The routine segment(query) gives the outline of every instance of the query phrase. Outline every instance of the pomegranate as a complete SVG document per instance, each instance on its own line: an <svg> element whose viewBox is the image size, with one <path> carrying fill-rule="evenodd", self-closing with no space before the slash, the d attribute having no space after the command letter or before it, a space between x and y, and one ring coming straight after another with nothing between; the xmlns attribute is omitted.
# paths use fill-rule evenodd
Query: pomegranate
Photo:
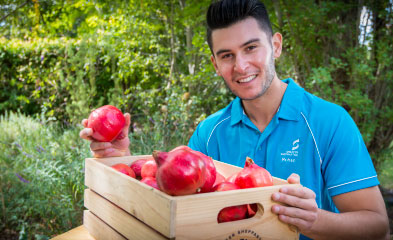
<svg viewBox="0 0 393 240"><path fill-rule="evenodd" d="M213 161L211 157L209 157L202 153L198 151L193 150L189 147L184 145L181 145L171 150L170 152L173 152L177 150L185 150L194 153L202 158L205 163L207 171L206 172L206 177L205 184L201 187L201 191L199 192L203 193L212 191L216 177L216 169Z"/></svg>
<svg viewBox="0 0 393 240"><path fill-rule="evenodd" d="M256 213L258 209L258 208L257 204L253 203L255 204L247 204L247 218L249 218L253 217Z"/></svg>
<svg viewBox="0 0 393 240"><path fill-rule="evenodd" d="M139 159L135 161L130 165L130 166L133 171L135 172L136 176L137 179L141 178L141 172L142 166L150 159ZM152 157L150 160L154 160Z"/></svg>
<svg viewBox="0 0 393 240"><path fill-rule="evenodd" d="M141 169L141 176L142 178L149 177L156 177L157 167L157 165L154 159L150 160L149 160L144 163Z"/></svg>
<svg viewBox="0 0 393 240"><path fill-rule="evenodd" d="M128 165L121 163L117 164L116 164L112 166L111 167L120 172L124 174L133 178L137 177L136 176L134 172Z"/></svg>
<svg viewBox="0 0 393 240"><path fill-rule="evenodd" d="M236 178L238 174L239 173L236 173L232 175L225 179L227 180L224 181L228 182L235 183Z"/></svg>
<svg viewBox="0 0 393 240"><path fill-rule="evenodd" d="M200 191L206 180L206 167L205 163L201 157L190 151L183 149L179 149L169 152L154 151L153 155L158 167L156 175L156 178L159 189L168 194L173 196L193 194Z"/></svg>
<svg viewBox="0 0 393 240"><path fill-rule="evenodd" d="M110 142L114 140L118 136L125 125L125 118L121 111L117 108L111 105L106 105L92 111L88 119L88 123L87 127L92 129L93 131L92 137L96 140L102 142Z"/></svg>
<svg viewBox="0 0 393 240"><path fill-rule="evenodd" d="M271 174L265 169L261 167L254 163L254 162L251 158L247 157L246 161L245 166L237 175L237 176L234 183L243 189L246 188L263 187L268 186L272 186L273 184L273 180Z"/></svg>
<svg viewBox="0 0 393 240"><path fill-rule="evenodd" d="M179 145L181 146L176 147L169 152L171 152L181 149L191 151L193 151L191 148L185 145Z"/></svg>
<svg viewBox="0 0 393 240"><path fill-rule="evenodd" d="M154 188L159 189L157 183L156 179L153 177L147 177L143 178L139 181L146 184Z"/></svg>
<svg viewBox="0 0 393 240"><path fill-rule="evenodd" d="M215 186L216 186L220 183L225 181L225 177L221 174L218 172L216 172L216 179L213 185L213 188L215 188Z"/></svg>
<svg viewBox="0 0 393 240"><path fill-rule="evenodd" d="M221 210L218 215L217 220L220 224L222 222L237 221L238 220L245 219L247 215L247 204L242 205L234 206L227 207ZM236 184L228 182L221 182L213 189L216 191L224 191L240 189Z"/></svg>
<svg viewBox="0 0 393 240"><path fill-rule="evenodd" d="M216 168L213 161L211 157L209 157L202 153L198 151L196 151L190 150L197 155L205 162L206 168L206 174L205 179L206 179L204 184L201 188L201 193L210 192L212 191L216 178Z"/></svg>

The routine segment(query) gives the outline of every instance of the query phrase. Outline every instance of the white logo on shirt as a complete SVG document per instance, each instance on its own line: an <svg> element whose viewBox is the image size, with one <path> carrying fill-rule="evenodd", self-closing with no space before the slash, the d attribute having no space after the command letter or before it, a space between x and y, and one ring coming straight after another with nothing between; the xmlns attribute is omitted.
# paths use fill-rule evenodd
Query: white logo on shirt
<svg viewBox="0 0 393 240"><path fill-rule="evenodd" d="M297 149L299 148L299 139L295 139L297 140L293 141L291 150L289 150L285 152L281 153L281 161L284 162L289 162L293 163L296 162L297 156L298 158L298 153Z"/></svg>
<svg viewBox="0 0 393 240"><path fill-rule="evenodd" d="M299 139L298 139L294 141L293 144L292 151L298 149L299 147Z"/></svg>

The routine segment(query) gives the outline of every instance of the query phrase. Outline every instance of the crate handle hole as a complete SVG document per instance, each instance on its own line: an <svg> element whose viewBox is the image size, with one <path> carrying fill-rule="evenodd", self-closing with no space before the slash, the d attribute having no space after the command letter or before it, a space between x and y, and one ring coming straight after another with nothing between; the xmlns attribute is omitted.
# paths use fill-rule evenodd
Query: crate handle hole
<svg viewBox="0 0 393 240"><path fill-rule="evenodd" d="M258 203L253 203L251 204L247 204L247 218L252 218L256 216L256 215L261 216L262 216L264 212L264 206Z"/></svg>
<svg viewBox="0 0 393 240"><path fill-rule="evenodd" d="M217 222L219 223L237 221L254 217L257 215L259 216L263 215L264 211L264 209L262 205L258 203L251 203L253 204L248 204L233 206L226 207L220 210L217 217Z"/></svg>

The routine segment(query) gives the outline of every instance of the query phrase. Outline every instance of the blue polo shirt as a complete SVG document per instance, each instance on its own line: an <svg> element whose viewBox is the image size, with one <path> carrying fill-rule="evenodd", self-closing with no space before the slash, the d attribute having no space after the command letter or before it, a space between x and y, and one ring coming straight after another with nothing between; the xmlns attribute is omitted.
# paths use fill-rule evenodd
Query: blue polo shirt
<svg viewBox="0 0 393 240"><path fill-rule="evenodd" d="M307 92L296 84L292 79L287 79L283 82L288 84L279 109L264 131L260 132L247 116L244 111L240 99L236 98L225 108L213 114L200 123L189 141L189 145L192 149L200 151L216 160L238 166L243 167L247 156L251 157L258 165L264 167L275 177L286 179L292 172L300 175L302 185L311 189L316 193L316 200L319 208L334 212L338 212L332 200L332 196L377 185L379 184L372 161L358 128L346 110L335 104L323 100Z"/></svg>

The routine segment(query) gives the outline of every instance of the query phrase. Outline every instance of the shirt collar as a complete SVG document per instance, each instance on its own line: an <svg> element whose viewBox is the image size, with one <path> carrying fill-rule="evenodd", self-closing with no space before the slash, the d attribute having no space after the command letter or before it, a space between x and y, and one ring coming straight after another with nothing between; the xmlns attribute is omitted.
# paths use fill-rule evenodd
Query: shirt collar
<svg viewBox="0 0 393 240"><path fill-rule="evenodd" d="M301 107L302 101L301 102L302 94L299 94L304 91L301 87L296 84L293 79L290 78L282 80L282 81L288 84L278 111L278 117L282 119L297 121L299 120L299 112ZM244 117L247 117L243 109L240 98L236 97L232 102L231 115L231 125L234 125L242 121Z"/></svg>
<svg viewBox="0 0 393 240"><path fill-rule="evenodd" d="M231 113L231 125L237 124L239 122L243 119L243 115L246 116L245 112L244 111L241 103L241 99L238 97L237 97L233 100L232 104Z"/></svg>
<svg viewBox="0 0 393 240"><path fill-rule="evenodd" d="M303 101L302 101L304 89L295 83L293 79L289 78L288 79L284 79L283 82L287 83L288 85L281 102L280 107L278 113L278 117L282 119L297 121L299 120L301 108L303 103Z"/></svg>

